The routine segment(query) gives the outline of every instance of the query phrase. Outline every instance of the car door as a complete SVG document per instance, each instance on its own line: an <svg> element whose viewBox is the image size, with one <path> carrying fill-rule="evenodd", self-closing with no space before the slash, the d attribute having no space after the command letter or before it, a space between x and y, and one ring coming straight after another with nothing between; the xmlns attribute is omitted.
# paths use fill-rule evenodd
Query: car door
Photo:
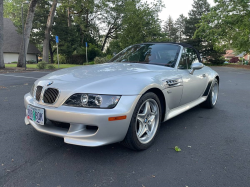
<svg viewBox="0 0 250 187"><path fill-rule="evenodd" d="M167 62L171 61L172 63L171 64L172 70L169 70L169 68L162 74L166 76L161 77L163 82L166 89L163 90L165 97L168 109L170 110L175 108L179 106L181 99L182 95L182 91L183 87L182 84L182 80L180 76L176 75L177 70L173 67L175 67L175 62L177 61L179 54L180 53L176 53L176 50L172 50L168 49L160 48L157 54L159 59L163 61Z"/></svg>
<svg viewBox="0 0 250 187"><path fill-rule="evenodd" d="M196 51L192 48L183 48L182 55L180 61L178 65L178 72L177 74L182 77L183 85L183 91L181 100L180 105L183 105L191 102L196 100L201 97L205 90L208 82L208 78L206 73L204 69L197 70L192 74L190 74L191 66L194 63L199 62L199 59Z"/></svg>

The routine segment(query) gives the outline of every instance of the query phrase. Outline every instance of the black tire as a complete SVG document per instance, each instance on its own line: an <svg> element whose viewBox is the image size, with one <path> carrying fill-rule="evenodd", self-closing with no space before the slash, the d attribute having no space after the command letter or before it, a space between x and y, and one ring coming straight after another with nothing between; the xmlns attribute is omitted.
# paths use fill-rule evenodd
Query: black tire
<svg viewBox="0 0 250 187"><path fill-rule="evenodd" d="M131 119L130 125L125 138L121 143L125 146L131 149L138 151L144 150L150 147L154 142L156 136L160 127L162 115L161 103L158 97L155 93L149 92L147 93L145 93L139 100L136 106ZM145 101L149 100L147 99L153 99L158 104L159 112L159 117L158 124L157 128L153 137L148 143L144 144L139 141L137 135L136 131L137 125L137 115L139 111L139 110Z"/></svg>
<svg viewBox="0 0 250 187"><path fill-rule="evenodd" d="M201 106L201 107L210 109L214 108L215 104L216 106L217 100L216 98L216 101L215 103L213 103L212 98L212 91L213 87L217 84L218 86L218 90L219 92L219 87L218 80L215 78L211 86L210 91L206 100L207 101L205 101L199 105ZM218 96L217 97L218 99Z"/></svg>

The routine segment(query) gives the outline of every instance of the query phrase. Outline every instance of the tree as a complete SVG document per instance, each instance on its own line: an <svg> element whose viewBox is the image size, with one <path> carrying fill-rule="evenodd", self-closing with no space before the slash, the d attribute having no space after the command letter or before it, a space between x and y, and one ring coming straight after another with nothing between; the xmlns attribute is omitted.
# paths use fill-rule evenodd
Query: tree
<svg viewBox="0 0 250 187"><path fill-rule="evenodd" d="M187 19L182 13L175 22L175 26L177 30L178 40L180 43L184 40L184 33L183 35L185 28L185 26Z"/></svg>
<svg viewBox="0 0 250 187"><path fill-rule="evenodd" d="M24 67L25 64L24 59L24 55L28 54L27 53L28 45L29 45L30 35L32 27L33 20L34 16L35 10L36 5L39 0L31 0L29 7L29 8L26 20L24 31L24 44L22 40L22 42L20 51L18 60L17 67ZM23 46L25 46L25 52L23 47Z"/></svg>
<svg viewBox="0 0 250 187"><path fill-rule="evenodd" d="M21 11L21 7L23 0L4 0L4 17L7 18L11 19L14 24L17 28L18 33L22 33L22 28ZM28 6L23 6L23 11L24 15L27 15L28 10Z"/></svg>
<svg viewBox="0 0 250 187"><path fill-rule="evenodd" d="M1 24L0 31L0 69L2 68L6 68L5 67L3 55L3 26L4 28L3 21L3 1L0 1L0 26Z"/></svg>
<svg viewBox="0 0 250 187"><path fill-rule="evenodd" d="M141 1L129 1L125 3L125 14L122 21L122 26L121 31L122 32L118 33L118 39L122 49L128 46L136 43L149 42L160 40L162 36L160 24L160 19L159 21L158 14L159 10L162 6L162 5L161 1L157 2L155 2L151 7L149 4L140 2Z"/></svg>
<svg viewBox="0 0 250 187"><path fill-rule="evenodd" d="M67 12L68 10L67 6L59 6L56 11L56 14L54 19L55 23L53 26L52 32L52 36L50 42L51 46L50 51L52 52L51 55L53 55L54 50L51 48L56 44L54 40L56 34L59 38L60 42L59 43L59 52L66 57L67 61L69 59L77 48L81 46L81 35L80 26L74 23L69 28L68 23L68 16Z"/></svg>
<svg viewBox="0 0 250 187"><path fill-rule="evenodd" d="M196 30L198 30L200 26L199 23L201 22L203 15L209 14L210 10L210 4L206 1L208 0L194 0L194 4L193 2L192 8L189 12L189 18L186 20L184 34L186 38L185 37L185 42L190 44L192 45L201 53L202 57L213 62L223 63L223 61L221 58L222 50L219 50L215 48L214 43L209 40L206 39L202 34L200 35L195 35Z"/></svg>
<svg viewBox="0 0 250 187"><path fill-rule="evenodd" d="M109 39L115 39L116 34L121 28L121 24L124 13L125 4L124 1L108 0L102 0L101 3L102 12L100 20L105 24L106 35L105 33L104 38L104 39L102 43L102 47L101 50L103 51L105 48L106 44Z"/></svg>
<svg viewBox="0 0 250 187"><path fill-rule="evenodd" d="M177 42L178 37L177 35L177 31L178 31L176 27L175 26L174 21L170 15L167 20L166 20L163 28L164 32L168 37L170 42Z"/></svg>
<svg viewBox="0 0 250 187"><path fill-rule="evenodd" d="M233 48L237 49L240 52L250 52L250 44L249 40L250 32L250 17L249 0L215 0L216 4L207 15L203 15L199 28L196 32L196 37L202 37L209 41L214 43L218 49Z"/></svg>
<svg viewBox="0 0 250 187"><path fill-rule="evenodd" d="M49 60L49 49L50 37L50 33L53 22L54 17L57 4L58 0L54 0L50 10L50 12L48 16L45 32L45 36L43 44L43 61L47 62L48 64Z"/></svg>
<svg viewBox="0 0 250 187"><path fill-rule="evenodd" d="M201 20L201 18L203 14L207 14L210 10L210 6L207 0L194 0L193 4L192 5L192 9L188 12L189 18L186 20L184 33L187 38L186 37L186 42L194 46L195 47L202 53L204 49L204 46L202 45L203 41L200 37L193 38L196 30L198 29L197 25Z"/></svg>
<svg viewBox="0 0 250 187"><path fill-rule="evenodd" d="M30 42L34 43L35 44L40 44L43 42L47 19L51 5L49 1L50 0L45 0L41 1L38 1L36 7L35 15L34 15L32 27L30 38ZM11 19L14 24L17 28L17 32L22 35L22 31L21 10L21 5L23 1L24 0L4 0L4 9L5 9L4 13L4 17ZM24 15L27 15L28 10L28 6L24 6L23 9ZM36 46L39 47L41 46Z"/></svg>

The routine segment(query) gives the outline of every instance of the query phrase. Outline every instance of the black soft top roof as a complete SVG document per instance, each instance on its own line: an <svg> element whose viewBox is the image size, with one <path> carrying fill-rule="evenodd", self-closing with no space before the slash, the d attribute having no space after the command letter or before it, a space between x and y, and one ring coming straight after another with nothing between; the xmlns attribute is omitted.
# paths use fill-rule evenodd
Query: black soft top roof
<svg viewBox="0 0 250 187"><path fill-rule="evenodd" d="M184 43L180 43L170 42L147 42L145 43L141 43L144 44L160 44L158 43L167 44L174 44L182 46L187 48L191 48L195 50L197 54L198 58L200 62L202 61L200 55L200 54L197 49L192 46L192 45Z"/></svg>
<svg viewBox="0 0 250 187"><path fill-rule="evenodd" d="M165 44L173 44L180 45L184 47L194 48L192 45L184 43L180 43L170 42L146 42L141 44L156 44L160 43Z"/></svg>

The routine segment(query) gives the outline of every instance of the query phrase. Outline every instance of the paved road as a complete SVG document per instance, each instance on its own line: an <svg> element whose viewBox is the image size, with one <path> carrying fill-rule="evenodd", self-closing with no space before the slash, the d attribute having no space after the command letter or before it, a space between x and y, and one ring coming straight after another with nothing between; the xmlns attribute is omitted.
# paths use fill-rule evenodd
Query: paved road
<svg viewBox="0 0 250 187"><path fill-rule="evenodd" d="M221 77L220 94L216 108L210 110L196 107L185 113L178 116L163 124L154 146L143 152L135 152L125 148L119 144L115 144L94 148L76 146L63 143L63 139L39 133L30 126L24 126L24 119L25 111L23 104L23 95L29 91L35 79L47 74L38 72L7 74L0 74L0 186L31 187L70 187L81 186L85 187L100 186L108 186L121 187L125 186L150 187L154 186L171 187L246 187L250 186L250 82L250 70L221 67L213 69L218 71ZM183 150L180 152L174 152L174 146L178 146Z"/></svg>

